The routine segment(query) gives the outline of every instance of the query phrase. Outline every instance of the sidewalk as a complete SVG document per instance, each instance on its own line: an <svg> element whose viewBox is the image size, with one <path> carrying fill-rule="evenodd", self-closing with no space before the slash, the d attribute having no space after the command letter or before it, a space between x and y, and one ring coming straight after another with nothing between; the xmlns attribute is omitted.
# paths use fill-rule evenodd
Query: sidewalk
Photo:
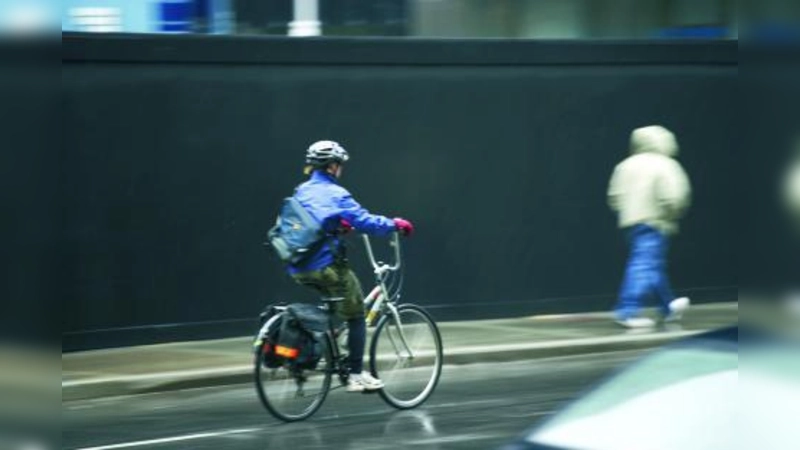
<svg viewBox="0 0 800 450"><path fill-rule="evenodd" d="M663 329L631 332L623 329L612 323L610 313L592 313L479 321L439 322L444 346L445 364L465 364L479 362L506 361L656 347L673 340L693 334L738 323L738 303L718 303L694 306L679 325L673 324ZM251 382L253 374L251 342L252 336L219 340L186 342L62 354L62 401L85 399Z"/></svg>

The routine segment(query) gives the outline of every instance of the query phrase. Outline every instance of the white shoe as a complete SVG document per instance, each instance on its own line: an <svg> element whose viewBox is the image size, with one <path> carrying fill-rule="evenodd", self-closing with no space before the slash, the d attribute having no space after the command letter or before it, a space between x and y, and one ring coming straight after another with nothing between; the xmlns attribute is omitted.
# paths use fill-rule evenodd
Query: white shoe
<svg viewBox="0 0 800 450"><path fill-rule="evenodd" d="M655 326L655 321L649 318L645 317L631 317L626 319L620 319L616 320L616 323L626 328L633 329L651 328Z"/></svg>
<svg viewBox="0 0 800 450"><path fill-rule="evenodd" d="M664 322L675 322L681 320L682 317L686 310L688 310L691 304L689 297L680 297L670 302L669 305L670 313L664 317Z"/></svg>
<svg viewBox="0 0 800 450"><path fill-rule="evenodd" d="M365 371L360 374L351 374L349 378L347 388L346 387L347 392L359 392L379 390L384 387L384 383L380 380L373 377L367 372Z"/></svg>

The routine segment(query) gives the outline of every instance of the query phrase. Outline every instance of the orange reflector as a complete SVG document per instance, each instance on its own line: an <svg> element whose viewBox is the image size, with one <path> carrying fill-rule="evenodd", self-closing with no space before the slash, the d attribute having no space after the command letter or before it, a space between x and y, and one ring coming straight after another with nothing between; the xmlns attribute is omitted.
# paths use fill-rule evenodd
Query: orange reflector
<svg viewBox="0 0 800 450"><path fill-rule="evenodd" d="M275 347L275 353L276 355L292 359L296 358L299 354L299 350L297 349L287 347L279 345Z"/></svg>

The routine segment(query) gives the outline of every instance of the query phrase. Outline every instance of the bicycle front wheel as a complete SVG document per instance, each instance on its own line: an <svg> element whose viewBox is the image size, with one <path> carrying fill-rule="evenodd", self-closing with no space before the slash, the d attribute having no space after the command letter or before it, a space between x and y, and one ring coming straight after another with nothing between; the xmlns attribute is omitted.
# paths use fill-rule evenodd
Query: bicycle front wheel
<svg viewBox="0 0 800 450"><path fill-rule="evenodd" d="M380 392L381 397L392 406L399 409L410 409L418 406L425 402L433 392L441 375L443 360L442 340L437 326L428 313L418 306L405 304L398 307L397 316L387 312L378 323L372 339L370 351L370 366L373 376L380 378L386 385Z"/></svg>
<svg viewBox="0 0 800 450"><path fill-rule="evenodd" d="M316 412L324 401L330 388L332 372L332 360L330 346L326 339L321 342L323 355L315 367L298 367L295 363L288 361L276 361L268 356L272 343L266 337L255 355L255 379L258 395L262 403L268 411L278 419L288 422L304 420Z"/></svg>

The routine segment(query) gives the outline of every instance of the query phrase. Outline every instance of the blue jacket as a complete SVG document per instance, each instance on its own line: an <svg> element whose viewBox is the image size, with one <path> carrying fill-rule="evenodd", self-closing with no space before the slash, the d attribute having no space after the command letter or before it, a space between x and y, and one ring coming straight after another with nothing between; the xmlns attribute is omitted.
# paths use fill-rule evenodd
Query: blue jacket
<svg viewBox="0 0 800 450"><path fill-rule="evenodd" d="M315 218L322 223L324 228L330 233L334 232L339 227L341 219L345 219L359 232L375 235L386 235L397 229L393 220L383 216L371 214L358 203L346 189L339 185L334 176L319 170L313 172L309 180L301 184L296 190L294 196L307 210ZM288 268L289 274L319 270L334 264L336 254L343 244L338 236L331 234L316 253L300 264Z"/></svg>

